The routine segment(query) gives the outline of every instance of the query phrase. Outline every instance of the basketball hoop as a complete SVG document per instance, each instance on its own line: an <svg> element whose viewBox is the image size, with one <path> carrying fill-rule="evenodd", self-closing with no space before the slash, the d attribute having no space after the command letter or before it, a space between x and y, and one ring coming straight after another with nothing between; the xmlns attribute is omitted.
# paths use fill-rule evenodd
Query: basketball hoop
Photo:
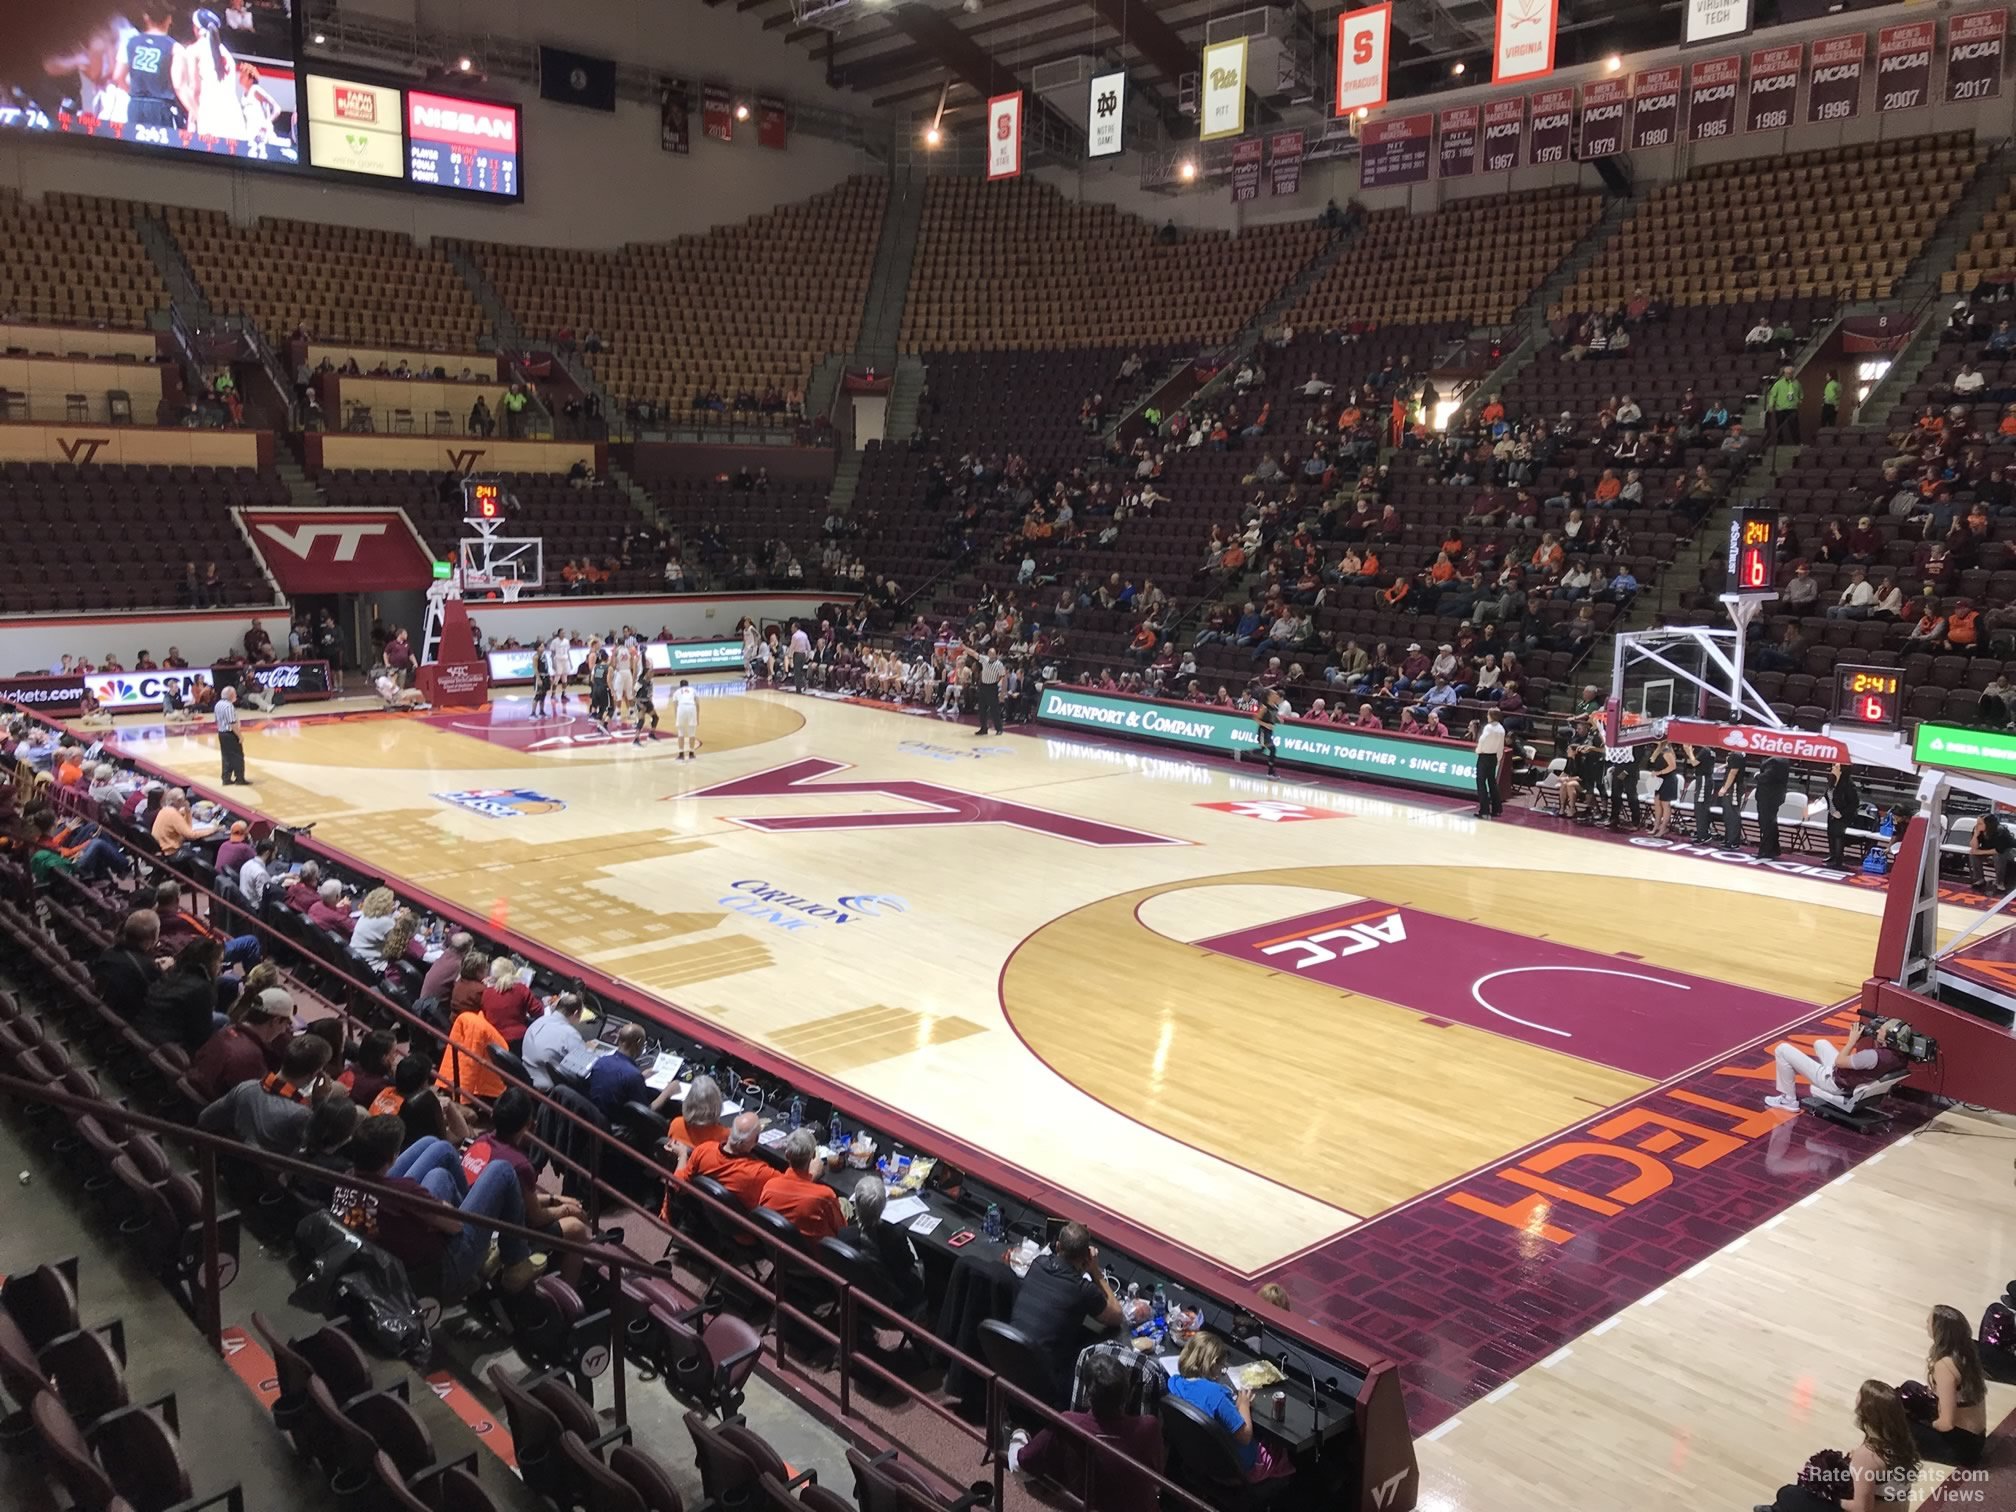
<svg viewBox="0 0 2016 1512"><path fill-rule="evenodd" d="M501 585L502 598L505 603L514 603L518 601L523 584L518 579L505 579Z"/></svg>

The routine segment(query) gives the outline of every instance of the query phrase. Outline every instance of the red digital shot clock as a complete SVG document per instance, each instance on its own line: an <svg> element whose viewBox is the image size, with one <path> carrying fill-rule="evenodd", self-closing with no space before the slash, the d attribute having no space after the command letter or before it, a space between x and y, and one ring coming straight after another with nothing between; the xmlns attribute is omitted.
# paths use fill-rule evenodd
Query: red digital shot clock
<svg viewBox="0 0 2016 1512"><path fill-rule="evenodd" d="M1901 727L1903 709L1901 672L1893 668L1850 666L1835 667L1834 719L1837 723L1850 724L1871 728L1895 730Z"/></svg>

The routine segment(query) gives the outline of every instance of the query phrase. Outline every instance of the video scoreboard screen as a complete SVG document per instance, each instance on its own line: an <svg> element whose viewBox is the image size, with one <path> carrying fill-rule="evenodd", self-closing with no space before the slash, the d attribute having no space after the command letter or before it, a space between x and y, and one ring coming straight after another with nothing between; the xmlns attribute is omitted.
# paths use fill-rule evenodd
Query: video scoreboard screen
<svg viewBox="0 0 2016 1512"><path fill-rule="evenodd" d="M518 138L519 112L516 106L412 90L407 93L407 171L410 182L511 199L522 198L519 188Z"/></svg>

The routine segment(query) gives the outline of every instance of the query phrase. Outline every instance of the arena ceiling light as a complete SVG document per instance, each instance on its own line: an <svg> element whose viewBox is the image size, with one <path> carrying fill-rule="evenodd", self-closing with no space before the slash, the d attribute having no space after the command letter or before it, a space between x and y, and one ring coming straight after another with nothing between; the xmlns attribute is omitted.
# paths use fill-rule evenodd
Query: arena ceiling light
<svg viewBox="0 0 2016 1512"><path fill-rule="evenodd" d="M1185 182L1194 181L1197 175L1197 165L1193 159L1184 159L1180 164L1178 169L1179 177Z"/></svg>

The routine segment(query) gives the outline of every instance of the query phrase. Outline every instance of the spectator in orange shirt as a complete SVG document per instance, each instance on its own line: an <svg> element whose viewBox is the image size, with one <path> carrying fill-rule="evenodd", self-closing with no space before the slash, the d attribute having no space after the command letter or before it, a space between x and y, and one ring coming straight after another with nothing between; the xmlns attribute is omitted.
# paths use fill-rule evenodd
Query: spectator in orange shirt
<svg viewBox="0 0 2016 1512"><path fill-rule="evenodd" d="M1612 504L1617 500L1623 488L1613 469L1604 469L1594 493L1594 500L1600 504Z"/></svg>
<svg viewBox="0 0 2016 1512"><path fill-rule="evenodd" d="M1494 393L1488 399L1479 416L1480 422L1487 427L1505 419L1506 412L1498 396Z"/></svg>
<svg viewBox="0 0 2016 1512"><path fill-rule="evenodd" d="M177 855L185 844L206 839L217 833L217 826L195 824L190 816L190 805L186 793L181 788L173 788L164 793L161 809L152 824L151 833L163 857L171 859Z"/></svg>
<svg viewBox="0 0 2016 1512"><path fill-rule="evenodd" d="M506 1083L491 1061L492 1049L508 1049L507 1042L482 1014L479 1000L476 1006L459 1014L454 1020L449 1037L451 1045L460 1049L462 1054L444 1059L437 1078L443 1088L455 1088L459 1077L460 1097L467 1102L470 1098L495 1099L505 1090Z"/></svg>
<svg viewBox="0 0 2016 1512"><path fill-rule="evenodd" d="M775 1175L773 1168L754 1154L761 1130L761 1120L753 1111L737 1114L730 1127L727 1139L720 1144L704 1143L696 1145L681 1174L686 1180L702 1175L719 1183L748 1209L763 1205L764 1190Z"/></svg>
<svg viewBox="0 0 2016 1512"><path fill-rule="evenodd" d="M1377 552L1368 547L1361 560L1359 571L1359 576L1363 579L1375 579L1380 573L1380 561Z"/></svg>
<svg viewBox="0 0 2016 1512"><path fill-rule="evenodd" d="M1998 425L1998 434L2004 438L2016 437L2016 402L2005 407L2005 411Z"/></svg>
<svg viewBox="0 0 2016 1512"><path fill-rule="evenodd" d="M1948 615L1946 637L1948 649L1956 652L1970 654L1979 649L1980 637L1979 611L1965 598L1956 601Z"/></svg>
<svg viewBox="0 0 2016 1512"><path fill-rule="evenodd" d="M837 1235L844 1225L837 1195L817 1179L825 1169L818 1155L817 1139L809 1128L801 1128L791 1133L782 1146L788 1169L771 1177L760 1194L759 1205L782 1214L808 1241Z"/></svg>

